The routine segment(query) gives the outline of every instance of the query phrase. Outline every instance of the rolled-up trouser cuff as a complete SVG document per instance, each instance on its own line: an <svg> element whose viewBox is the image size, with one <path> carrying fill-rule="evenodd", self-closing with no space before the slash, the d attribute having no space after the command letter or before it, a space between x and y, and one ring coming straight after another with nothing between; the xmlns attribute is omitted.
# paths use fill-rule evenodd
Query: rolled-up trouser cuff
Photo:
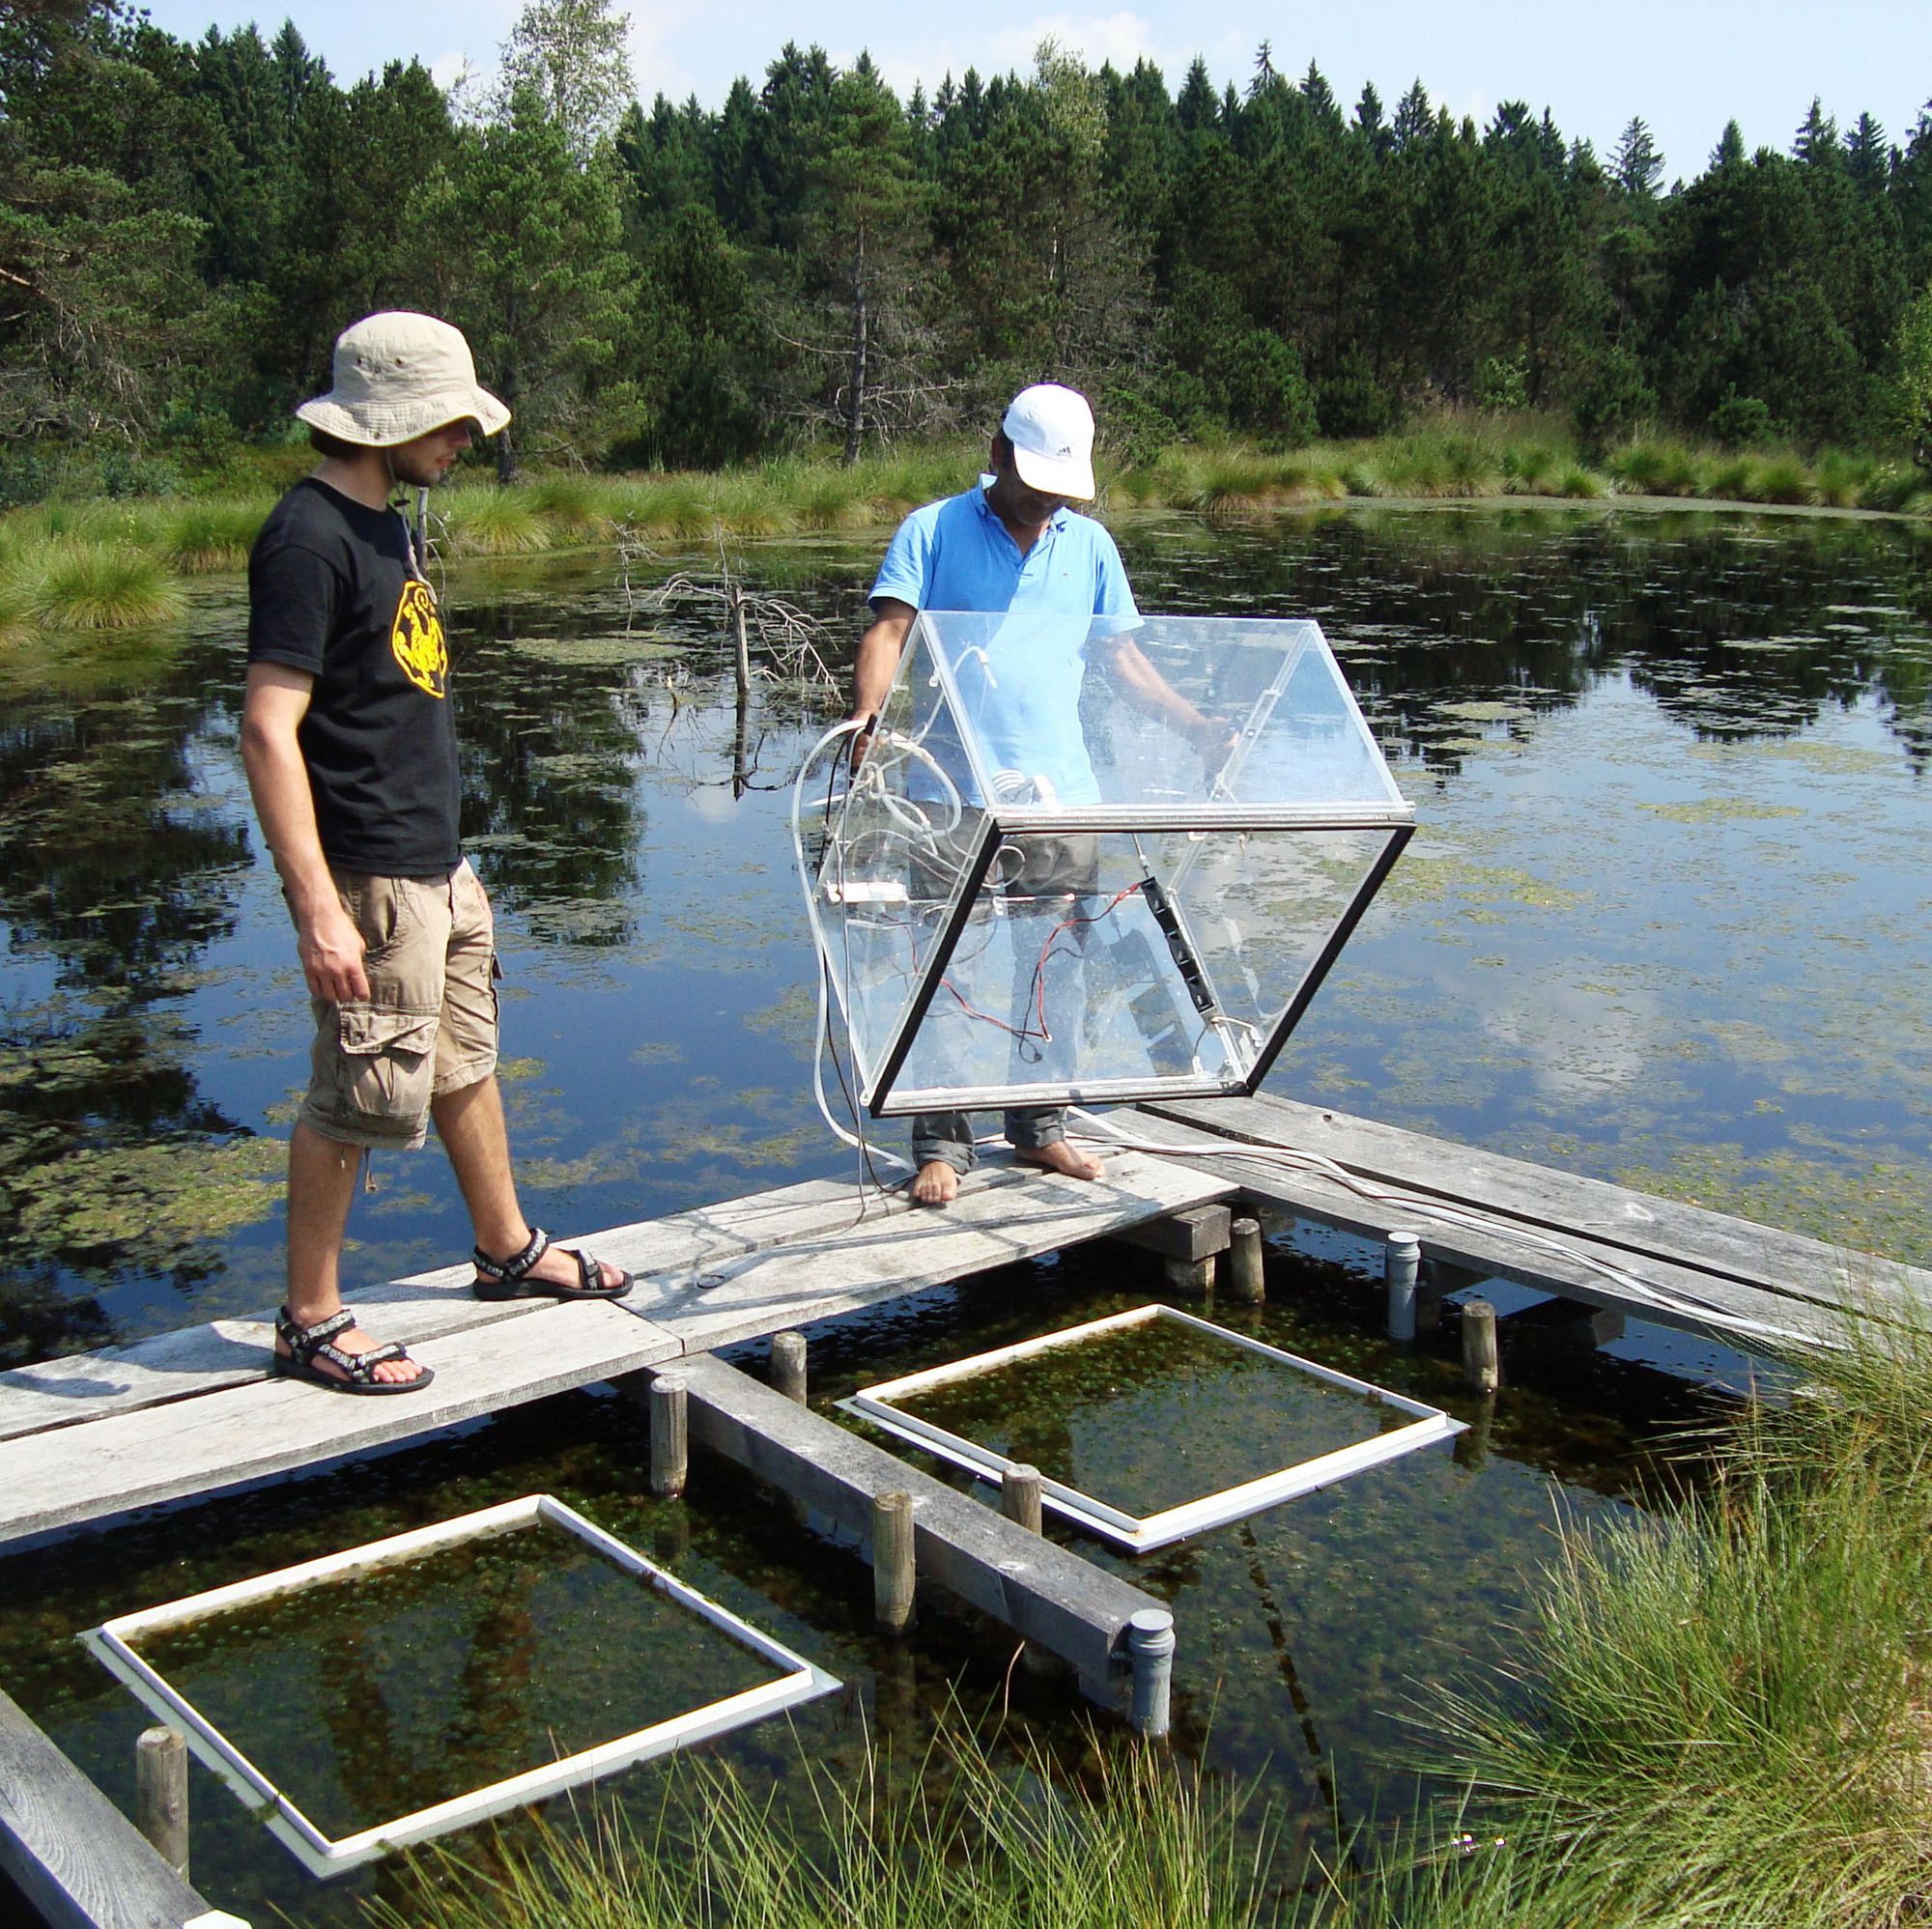
<svg viewBox="0 0 1932 1929"><path fill-rule="evenodd" d="M1005 1133L1009 1143L1018 1150L1037 1150L1065 1140L1065 1110L1058 1107L1012 1108L1005 1114Z"/></svg>
<svg viewBox="0 0 1932 1929"><path fill-rule="evenodd" d="M915 1116L912 1128L914 1159L918 1165L939 1162L946 1164L962 1177L972 1170L977 1157L970 1119L962 1113Z"/></svg>

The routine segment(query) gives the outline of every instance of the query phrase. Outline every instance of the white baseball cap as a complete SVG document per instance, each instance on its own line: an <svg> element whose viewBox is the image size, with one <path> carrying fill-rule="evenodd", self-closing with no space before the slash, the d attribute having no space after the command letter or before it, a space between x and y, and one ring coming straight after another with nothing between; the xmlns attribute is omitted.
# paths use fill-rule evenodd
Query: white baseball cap
<svg viewBox="0 0 1932 1929"><path fill-rule="evenodd" d="M331 390L298 407L296 417L344 442L372 447L395 446L457 420L475 420L484 436L495 435L510 421L510 409L477 383L472 356L462 331L435 317L404 311L372 314L342 331L334 344Z"/></svg>
<svg viewBox="0 0 1932 1929"><path fill-rule="evenodd" d="M1001 426L1013 450L1015 467L1023 483L1043 493L1086 501L1096 494L1091 458L1095 427L1088 400L1076 391L1056 383L1037 383L1023 390L1011 401Z"/></svg>

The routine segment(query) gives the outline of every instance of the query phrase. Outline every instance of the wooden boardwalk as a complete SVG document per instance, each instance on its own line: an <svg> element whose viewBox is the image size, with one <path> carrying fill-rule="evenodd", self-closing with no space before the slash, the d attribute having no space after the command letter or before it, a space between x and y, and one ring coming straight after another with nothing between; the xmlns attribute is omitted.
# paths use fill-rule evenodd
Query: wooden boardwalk
<svg viewBox="0 0 1932 1929"><path fill-rule="evenodd" d="M271 1312L0 1374L0 1550L22 1540L409 1439L531 1400L825 1318L1134 1226L1232 1194L1235 1182L1163 1160L1118 1152L1094 1185L996 1164L944 1215L874 1198L865 1209L851 1185L818 1181L588 1236L585 1243L639 1275L637 1289L622 1304L483 1303L470 1297L467 1265L351 1294L380 1337L405 1341L439 1376L423 1396L354 1400L269 1376Z"/></svg>
<svg viewBox="0 0 1932 1929"><path fill-rule="evenodd" d="M1932 1319L1932 1273L1704 1209L1286 1099L1266 1095L1251 1098L1151 1105L1132 1119L1135 1137L1211 1152L1203 1168L1237 1181L1243 1193L1314 1222L1383 1240L1396 1230L1415 1233L1425 1255L1591 1305L1706 1334L1751 1350L1836 1343L1852 1311L1900 1319ZM1290 1147L1336 1169L1297 1171L1259 1153ZM1226 1155L1229 1142L1255 1147L1258 1156ZM1445 1209L1446 1220L1417 1211L1411 1200Z"/></svg>

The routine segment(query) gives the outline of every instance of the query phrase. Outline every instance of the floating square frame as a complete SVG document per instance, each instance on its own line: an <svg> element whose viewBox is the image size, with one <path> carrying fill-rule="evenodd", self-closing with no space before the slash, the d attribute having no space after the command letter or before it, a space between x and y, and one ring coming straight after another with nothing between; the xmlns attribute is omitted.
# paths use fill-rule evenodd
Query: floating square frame
<svg viewBox="0 0 1932 1929"><path fill-rule="evenodd" d="M722 1734L838 1688L842 1683L675 1578L549 1494L539 1493L108 1621L78 1637L159 1719L181 1728L193 1751L313 1876L327 1880L399 1848L428 1840L685 1745ZM775 1664L776 1678L719 1701L428 1807L340 1838L330 1838L132 1648L141 1636L323 1584L395 1566L448 1546L499 1535L544 1521L584 1542L604 1558Z"/></svg>
<svg viewBox="0 0 1932 1929"><path fill-rule="evenodd" d="M1415 1416L1410 1424L1147 1517L1134 1517L1061 1482L1042 1479L1042 1503L1069 1520L1134 1553L1151 1551L1336 1482L1465 1431L1466 1425L1441 1410L1377 1386L1157 1302L867 1388L837 1404L844 1410L988 1482L1000 1481L1015 1461L895 1407L895 1401L1105 1333L1156 1320L1177 1321L1333 1385Z"/></svg>

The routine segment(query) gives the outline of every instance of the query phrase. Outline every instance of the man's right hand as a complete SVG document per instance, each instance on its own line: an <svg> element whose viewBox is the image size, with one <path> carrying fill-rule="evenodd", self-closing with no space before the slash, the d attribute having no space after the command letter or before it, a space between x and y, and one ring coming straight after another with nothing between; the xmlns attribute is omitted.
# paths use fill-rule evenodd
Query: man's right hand
<svg viewBox="0 0 1932 1929"><path fill-rule="evenodd" d="M870 749L877 723L876 713L858 713L845 720L859 726L851 736L850 766L855 773L862 766Z"/></svg>
<svg viewBox="0 0 1932 1929"><path fill-rule="evenodd" d="M302 922L298 934L298 954L310 995L331 1005L368 1001L371 987L364 968L365 941L338 900L332 900Z"/></svg>

